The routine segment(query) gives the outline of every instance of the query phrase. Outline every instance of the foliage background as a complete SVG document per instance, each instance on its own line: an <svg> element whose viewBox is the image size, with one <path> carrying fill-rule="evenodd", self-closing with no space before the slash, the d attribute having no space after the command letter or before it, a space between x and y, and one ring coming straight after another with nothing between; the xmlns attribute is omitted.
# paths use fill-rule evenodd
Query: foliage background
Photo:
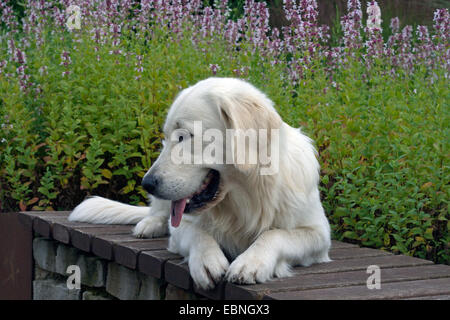
<svg viewBox="0 0 450 320"><path fill-rule="evenodd" d="M56 29L51 23L57 15L47 16L49 7L38 7L39 1L30 1L30 7L20 7L10 15L29 17L34 4L41 12L34 24L34 32L27 32L23 24L11 24L4 18L0 56L0 82L0 211L35 210L70 210L88 195L97 195L144 206L147 197L139 182L159 153L162 126L168 107L181 89L209 76L237 76L246 79L265 92L274 102L283 119L292 126L299 127L317 142L322 170L320 188L325 209L332 226L334 238L424 258L448 264L450 239L448 215L449 183L449 100L448 65L436 63L445 59L440 53L430 56L434 63L418 63L411 69L404 65L395 66L388 56L375 56L369 64L363 47L351 51L336 37L329 40L341 48L340 57L333 68L323 56L308 56L308 50L270 54L243 36L237 45L208 30L203 38L197 35L204 30L192 28L190 23L182 22L180 31L174 32L170 24L148 22L148 34L138 33L127 24L136 17L131 13L116 16L122 23L111 22L111 26L121 25L120 33L105 27L105 34L95 37L95 29L84 28L70 32L63 27ZM232 7L234 20L253 21L236 6ZM448 50L448 38L433 38ZM410 41L419 47L420 43L415 33ZM26 57L25 64L16 57L21 51ZM337 37L344 37L342 27L339 23ZM294 74L298 65L302 67L300 76ZM23 51L11 50L11 42ZM364 41L369 37L361 25ZM319 44L319 39L301 39Z"/></svg>

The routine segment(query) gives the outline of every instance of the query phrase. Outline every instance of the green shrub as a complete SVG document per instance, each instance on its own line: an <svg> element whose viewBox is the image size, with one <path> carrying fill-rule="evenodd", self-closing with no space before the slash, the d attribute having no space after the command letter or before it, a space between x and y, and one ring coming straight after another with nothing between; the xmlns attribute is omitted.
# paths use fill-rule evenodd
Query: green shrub
<svg viewBox="0 0 450 320"><path fill-rule="evenodd" d="M320 189L324 206L331 223L334 238L445 263L449 262L449 237L448 206L450 177L448 168L449 132L449 100L448 79L444 68L434 70L433 82L428 68L418 68L411 74L398 72L393 77L388 61L378 61L369 69L358 60L350 60L346 66L335 71L332 82L320 59L314 60L318 68L306 71L297 83L286 80L286 64L272 64L270 59L243 40L238 51L230 51L228 43L215 37L193 43L193 33L185 30L175 41L169 40L165 26L154 26L152 38L145 40L126 28L122 29L121 44L117 47L108 42L99 47L84 30L73 32L44 30L42 45L38 48L33 41L26 51L28 62L27 71L33 86L23 92L18 78L6 75L15 73L17 64L9 63L0 74L0 211L35 210L70 210L88 195L99 195L134 204L145 205L147 195L140 185L140 180L159 154L162 127L167 110L177 93L183 88L212 75L210 64L220 66L216 76L241 76L265 92L274 102L283 119L292 126L299 127L315 140L322 168ZM1 45L0 60L8 59L6 43ZM61 64L64 50L70 54L70 65ZM142 57L143 72L137 71L138 55ZM292 58L287 55L278 58L284 62Z"/></svg>

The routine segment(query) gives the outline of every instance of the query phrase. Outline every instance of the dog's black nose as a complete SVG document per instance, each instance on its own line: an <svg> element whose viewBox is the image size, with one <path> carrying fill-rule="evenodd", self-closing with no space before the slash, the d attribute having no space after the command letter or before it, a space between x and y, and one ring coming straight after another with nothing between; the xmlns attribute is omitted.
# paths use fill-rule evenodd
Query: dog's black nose
<svg viewBox="0 0 450 320"><path fill-rule="evenodd" d="M155 191L160 181L160 180L156 175L152 174L144 177L144 178L142 181L142 185L143 187L148 193L153 194Z"/></svg>

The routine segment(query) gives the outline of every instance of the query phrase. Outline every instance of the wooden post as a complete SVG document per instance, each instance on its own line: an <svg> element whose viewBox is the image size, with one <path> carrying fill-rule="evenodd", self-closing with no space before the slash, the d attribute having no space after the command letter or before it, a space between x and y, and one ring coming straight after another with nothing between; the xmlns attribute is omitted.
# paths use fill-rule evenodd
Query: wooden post
<svg viewBox="0 0 450 320"><path fill-rule="evenodd" d="M21 221L18 213L0 213L0 300L32 300L32 294L33 266L32 247L32 226Z"/></svg>

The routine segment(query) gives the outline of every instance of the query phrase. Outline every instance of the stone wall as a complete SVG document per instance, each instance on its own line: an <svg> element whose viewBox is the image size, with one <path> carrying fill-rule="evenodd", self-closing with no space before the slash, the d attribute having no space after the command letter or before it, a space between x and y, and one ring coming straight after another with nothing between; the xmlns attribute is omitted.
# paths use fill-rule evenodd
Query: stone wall
<svg viewBox="0 0 450 320"><path fill-rule="evenodd" d="M202 298L192 292L190 292L176 287L161 280L127 268L116 263L108 261L86 253L67 245L43 237L34 237L33 244L34 273L33 280L33 300L109 300L116 299L127 300L196 299ZM70 278L74 272L67 272L69 266L79 266L81 287L70 289L72 282Z"/></svg>

